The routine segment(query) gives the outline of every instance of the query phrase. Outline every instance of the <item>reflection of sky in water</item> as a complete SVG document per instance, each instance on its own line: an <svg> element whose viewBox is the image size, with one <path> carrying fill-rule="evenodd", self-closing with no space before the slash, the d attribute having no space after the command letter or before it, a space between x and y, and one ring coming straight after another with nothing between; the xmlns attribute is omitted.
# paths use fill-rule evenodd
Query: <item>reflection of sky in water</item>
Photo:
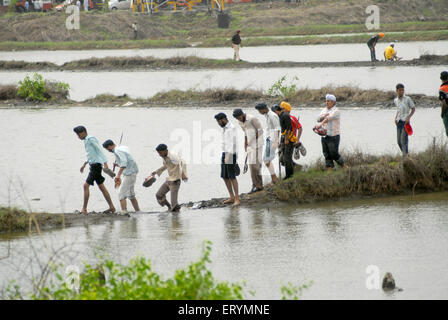
<svg viewBox="0 0 448 320"><path fill-rule="evenodd" d="M182 71L143 71L121 72L42 72L43 78L70 83L70 97L75 100L81 101L103 93L110 93L116 95L121 95L125 93L132 97L148 98L160 92L176 89L185 90L203 90L211 88L235 88L240 90L251 89L266 91L275 82L285 75L289 84L294 77L298 77L297 87L313 89L329 86L352 86L364 89L376 89L388 91L394 91L397 83L404 82L407 94L423 94L435 96L440 85L439 75L443 68L439 66L428 66L426 67L389 67L331 68L287 68L220 70ZM22 72L0 72L0 84L12 84L17 83L30 73Z"/></svg>
<svg viewBox="0 0 448 320"><path fill-rule="evenodd" d="M219 48L193 48L157 49L102 50L42 51L30 51L0 52L0 60L46 61L61 64L70 61L92 58L111 57L120 57L151 56L159 58L194 56L212 59L232 59L233 51L229 46ZM321 62L326 61L330 62L351 61L370 61L370 53L366 43L352 44L311 45L295 46L277 46L245 47L243 38L243 47L240 51L241 58L246 61L255 62L286 61L309 62ZM396 42L395 48L400 56L407 60L416 58L425 53L441 55L448 54L448 41L426 41L422 42ZM381 41L376 45L377 57L382 59L384 50L393 39Z"/></svg>
<svg viewBox="0 0 448 320"><path fill-rule="evenodd" d="M447 193L422 195L298 206L269 206L262 209L229 209L185 210L177 216L165 213L139 214L127 220L87 225L45 233L44 239L48 248L58 249L65 243L74 244L63 260L80 267L80 261L93 262L95 254L102 254L122 263L139 254L151 259L155 270L167 276L199 257L201 240L208 239L213 242L211 269L219 280L247 280L247 288L257 291L256 299L280 299L280 286L290 281L295 284L305 283L313 280L314 284L304 292L303 299L393 299L446 298L448 278L445 268L448 261L446 249L448 242L448 217L445 210L448 203ZM372 265L378 267L382 277L385 272L392 272L399 287L404 287L404 292L387 294L379 290L367 290L365 285L367 276L366 268ZM17 276L11 276L11 263L18 265L26 258L14 254L12 259L4 260L0 267L0 283ZM12 242L13 252L25 252L25 256L29 255L30 245L27 240L18 238ZM42 248L42 240L34 235L34 246ZM47 251L43 250L39 256L43 261ZM0 251L5 248L6 242L0 242Z"/></svg>

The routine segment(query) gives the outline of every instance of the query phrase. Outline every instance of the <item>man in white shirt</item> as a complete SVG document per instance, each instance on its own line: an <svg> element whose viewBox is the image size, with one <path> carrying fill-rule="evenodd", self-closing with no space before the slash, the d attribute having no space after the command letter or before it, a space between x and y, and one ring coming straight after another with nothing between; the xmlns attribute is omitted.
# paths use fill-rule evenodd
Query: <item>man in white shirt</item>
<svg viewBox="0 0 448 320"><path fill-rule="evenodd" d="M222 147L221 170L221 177L224 181L229 193L230 198L224 201L223 204L232 204L237 207L240 203L238 184L236 177L240 174L240 169L237 162L237 144L236 139L237 135L236 128L232 123L228 121L227 117L224 113L220 113L214 116L220 127L223 127L222 140Z"/></svg>
<svg viewBox="0 0 448 320"><path fill-rule="evenodd" d="M405 126L409 124L411 118L415 112L415 105L411 98L404 94L404 85L400 83L396 85L397 98L394 99L394 103L397 108L397 112L395 118L395 123L397 127L397 142L400 149L403 155L408 154L408 135Z"/></svg>
<svg viewBox="0 0 448 320"><path fill-rule="evenodd" d="M188 180L186 168L186 164L180 156L168 151L168 147L164 144L160 144L155 148L161 158L163 158L163 166L154 172L152 172L152 176L156 174L159 176L166 170L168 171L168 176L165 183L161 186L156 195L157 201L162 207L167 206L169 211L176 212L180 211L180 206L178 203L178 193L180 188L181 180L187 182ZM170 191L171 199L171 204L166 199L166 194Z"/></svg>
<svg viewBox="0 0 448 320"><path fill-rule="evenodd" d="M272 111L267 107L266 103L262 102L263 103L258 103L255 107L260 113L266 117L267 126L266 133L266 139L265 150L263 160L271 175L272 183L276 183L278 179L275 173L275 169L272 161L274 160L280 140L280 135L281 129L280 120L278 116Z"/></svg>
<svg viewBox="0 0 448 320"><path fill-rule="evenodd" d="M321 142L324 156L325 158L326 166L329 171L334 168L334 161L342 167L344 167L344 161L342 157L339 153L340 135L340 114L339 109L335 106L336 102L336 97L331 94L326 94L326 107L322 109L322 110L318 119L318 124L314 127L318 129L323 128L326 132L326 136L321 137Z"/></svg>
<svg viewBox="0 0 448 320"><path fill-rule="evenodd" d="M134 188L138 171L138 167L134 159L130 153L128 147L120 145L121 146L116 146L113 141L109 139L103 143L103 147L115 155L116 163L120 169L119 170L115 178L115 182L116 186L120 186L119 195L119 199L121 207L122 213L127 213L127 206L126 199L129 199L136 212L140 211L140 209L135 194ZM120 179L123 174L123 181Z"/></svg>
<svg viewBox="0 0 448 320"><path fill-rule="evenodd" d="M241 127L245 134L245 150L247 153L252 182L252 188L249 193L257 192L263 190L263 185L261 173L261 158L263 151L263 140L262 142L263 130L260 121L255 116L246 114L240 109L235 109L233 112L233 117L237 119Z"/></svg>

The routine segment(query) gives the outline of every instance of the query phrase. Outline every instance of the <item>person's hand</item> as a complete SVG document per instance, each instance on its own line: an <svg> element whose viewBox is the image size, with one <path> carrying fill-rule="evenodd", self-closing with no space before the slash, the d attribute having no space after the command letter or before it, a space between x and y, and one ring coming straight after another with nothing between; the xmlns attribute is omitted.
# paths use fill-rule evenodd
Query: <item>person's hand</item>
<svg viewBox="0 0 448 320"><path fill-rule="evenodd" d="M151 173L151 176L157 175L156 174L155 170L154 172Z"/></svg>
<svg viewBox="0 0 448 320"><path fill-rule="evenodd" d="M182 179L185 183L186 181L187 183L188 179L184 173L182 173Z"/></svg>
<svg viewBox="0 0 448 320"><path fill-rule="evenodd" d="M285 138L285 143L284 141L285 145L288 145L290 141L289 140L288 138Z"/></svg>
<svg viewBox="0 0 448 320"><path fill-rule="evenodd" d="M84 165L80 168L80 171L82 174L85 168L86 164L82 164Z"/></svg>
<svg viewBox="0 0 448 320"><path fill-rule="evenodd" d="M229 164L230 162L230 155L229 153L225 153L224 162L225 164Z"/></svg>
<svg viewBox="0 0 448 320"><path fill-rule="evenodd" d="M119 175L115 177L114 181L116 184L121 181L121 177Z"/></svg>
<svg viewBox="0 0 448 320"><path fill-rule="evenodd" d="M395 125L398 125L398 121L395 117L394 123L395 121Z"/></svg>
<svg viewBox="0 0 448 320"><path fill-rule="evenodd" d="M408 124L410 121L410 117L408 116L405 121L405 124Z"/></svg>

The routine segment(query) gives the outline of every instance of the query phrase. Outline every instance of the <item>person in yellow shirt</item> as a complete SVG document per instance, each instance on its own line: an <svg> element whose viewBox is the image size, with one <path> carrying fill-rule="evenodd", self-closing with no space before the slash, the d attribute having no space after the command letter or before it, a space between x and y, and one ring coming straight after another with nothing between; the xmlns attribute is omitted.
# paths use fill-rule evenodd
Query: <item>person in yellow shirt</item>
<svg viewBox="0 0 448 320"><path fill-rule="evenodd" d="M392 43L385 49L384 54L385 61L397 61L401 59L402 58L397 57L397 52L394 48L394 43Z"/></svg>

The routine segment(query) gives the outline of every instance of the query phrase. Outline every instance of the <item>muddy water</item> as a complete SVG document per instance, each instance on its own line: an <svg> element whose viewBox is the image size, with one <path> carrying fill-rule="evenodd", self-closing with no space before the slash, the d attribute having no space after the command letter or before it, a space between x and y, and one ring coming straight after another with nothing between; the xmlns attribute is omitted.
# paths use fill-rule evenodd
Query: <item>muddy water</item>
<svg viewBox="0 0 448 320"><path fill-rule="evenodd" d="M439 76L444 67L395 67L332 68L280 68L258 69L182 71L143 71L121 72L42 72L43 78L66 82L70 84L70 97L75 100L80 101L90 98L102 93L110 93L118 96L126 93L132 97L148 98L160 92L175 89L185 90L190 89L203 90L211 88L227 88L266 90L277 80L287 74L287 84L295 77L300 78L296 83L299 88L320 88L324 86L353 86L365 89L394 90L396 83L403 82L406 86L407 92L411 94L416 93L429 95L433 96L437 94L440 83ZM0 84L16 84L30 73L22 72L0 72Z"/></svg>
<svg viewBox="0 0 448 320"><path fill-rule="evenodd" d="M25 279L18 270L33 273L28 267L32 252L37 250L40 261L44 263L52 251L68 245L63 254L66 263L81 267L80 261L94 262L96 254L105 254L118 262L126 262L137 254L153 260L154 270L168 276L176 269L198 258L201 240L208 239L213 242L212 269L217 279L233 281L247 280L247 289L256 291L256 298L280 299L280 286L290 281L297 285L313 280L312 288L304 291L303 299L412 299L425 298L444 299L448 297L447 255L448 235L448 193L436 194L388 198L350 202L339 202L318 205L228 209L185 210L176 216L162 212L138 214L128 220L81 226L47 233L42 238L33 234L30 240L23 236L0 236L0 257L6 257L9 244L13 253L0 264L0 287L12 279ZM153 149L162 140L170 145L190 146L191 150L185 150L185 157L191 156L189 168L190 182L181 185L180 202L224 196L225 188L219 177L218 164L195 164L194 154L202 153L201 158L207 161L209 144L196 145L197 136L210 139L218 133L213 116L218 110L179 110L116 108L112 109L75 108L50 110L0 110L0 121L2 146L0 203L56 212L79 209L82 200L81 185L86 176L77 172L84 158L83 145L72 132L74 125L83 124L102 141L108 138L118 139L123 131L123 143L129 146L140 167L139 181L161 163ZM393 153L397 151L393 124L394 110L342 110L342 149L349 150L358 147L370 153ZM410 142L411 150L422 150L436 136L441 135L442 127L438 110L418 109L413 124L415 133ZM309 153L298 162L306 165L321 157L319 138L310 130L319 110L295 110L304 126L303 141ZM389 294L366 287L367 266L376 266L381 276L390 270L395 276L397 283L405 291ZM159 211L154 196L161 179L150 190L137 186L137 196L144 211ZM90 210L100 210L105 207L97 189L91 192ZM249 176L245 175L239 179L242 192L250 188ZM112 180L108 178L106 183L116 204L117 193L112 189ZM170 140L169 130L176 131ZM255 114L252 108L245 111Z"/></svg>
<svg viewBox="0 0 448 320"><path fill-rule="evenodd" d="M31 274L28 259L33 250L40 250L39 259L44 263L49 253L66 245L70 245L64 252L64 260L69 266L82 268L80 261L95 263L95 255L107 253L108 257L123 263L137 255L145 256L153 261L154 270L166 276L172 275L173 271L198 258L201 240L208 239L213 242L211 270L218 279L231 281L246 280L246 289L256 291L255 299L280 299L280 286L289 282L296 284L314 282L311 287L303 292L302 299L446 299L448 295L447 255L448 235L448 193L442 193L423 196L387 198L379 200L343 203L339 202L325 205L254 209L213 209L201 211L186 211L176 215L164 213L148 214L138 214L128 220L95 225L88 225L46 233L43 238L32 236L32 246L27 238L16 238L11 241L12 255L0 263L0 284L4 285L10 279L24 280L17 270ZM402 292L386 293L379 289L367 289L366 282L372 283L372 272L366 273L368 267L378 271L381 277L386 272L393 272L398 286L404 288ZM0 254L5 256L8 243L0 240ZM33 274L39 274L36 267Z"/></svg>
<svg viewBox="0 0 448 320"><path fill-rule="evenodd" d="M188 171L191 180L181 185L180 202L203 200L226 196L226 189L219 176L220 142L220 129L212 117L221 110L114 108L109 109L93 108L72 108L55 110L0 110L1 141L3 151L0 163L0 205L11 204L40 211L59 212L71 212L82 207L82 184L88 172L81 174L79 170L85 158L83 143L73 133L72 128L81 124L85 125L90 133L98 138L101 143L110 138L118 142L123 131L123 144L128 146L136 159L140 169L136 191L142 209L148 211L159 210L154 194L165 177L160 178L153 187L146 189L141 186L144 177L161 166L161 161L154 149L161 142L167 143L171 148L180 152L189 164ZM375 154L381 153L394 154L398 152L394 122L395 110L351 110L342 110L342 126L341 149L348 151L356 149ZM418 109L412 123L415 133L410 139L410 151L423 151L434 137L441 137L443 128L439 109ZM304 128L302 141L308 150L307 156L300 159L298 164L310 164L322 157L320 139L312 130L320 110L293 110L293 114L299 116ZM89 209L98 211L105 209L105 203L97 189L93 189ZM247 192L251 189L250 176L246 174L240 178L240 192ZM113 188L113 180L107 177L106 183L116 204L117 194ZM243 139L241 129L239 163L244 162ZM253 107L246 106L246 112L259 116ZM269 182L269 174L265 168L263 172L265 181ZM106 154L110 164L113 159L112 154ZM226 109L226 113L231 119L231 109ZM264 125L266 120L259 117Z"/></svg>
<svg viewBox="0 0 448 320"><path fill-rule="evenodd" d="M233 57L233 50L229 47L220 47L218 48L192 48L170 49L140 49L118 50L80 50L46 51L28 51L0 52L0 60L45 61L60 64L71 61L90 58L119 57L151 56L161 58L166 58L178 56L189 56L193 55L205 58L216 59L229 59ZM289 61L302 62L330 62L353 61L370 61L370 53L366 44L303 45L299 46L275 46L243 47L240 52L241 59L252 62ZM426 41L422 42L398 42L395 47L399 56L407 60L416 58L425 53L441 55L448 55L448 41ZM383 58L384 49L388 46L388 42L380 42L377 46L377 58Z"/></svg>

